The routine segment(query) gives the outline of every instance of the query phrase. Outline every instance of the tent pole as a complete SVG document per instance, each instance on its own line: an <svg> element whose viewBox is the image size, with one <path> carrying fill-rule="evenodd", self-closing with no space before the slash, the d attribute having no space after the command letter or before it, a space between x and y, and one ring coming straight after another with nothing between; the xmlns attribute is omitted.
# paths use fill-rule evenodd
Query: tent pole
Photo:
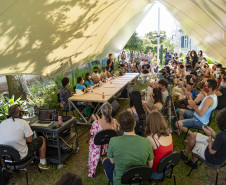
<svg viewBox="0 0 226 185"><path fill-rule="evenodd" d="M160 38L160 9L158 6L158 29L157 42L157 63L159 66L159 52Z"/></svg>

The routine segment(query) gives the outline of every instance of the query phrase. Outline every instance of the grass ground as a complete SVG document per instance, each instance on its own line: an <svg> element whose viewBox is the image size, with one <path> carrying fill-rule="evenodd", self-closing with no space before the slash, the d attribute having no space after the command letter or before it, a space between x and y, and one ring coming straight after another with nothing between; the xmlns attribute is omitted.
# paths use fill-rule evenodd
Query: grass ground
<svg viewBox="0 0 226 185"><path fill-rule="evenodd" d="M51 164L50 170L44 171L40 174L37 169L35 165L31 165L28 172L29 180L29 184L36 185L54 185L64 172L72 172L76 173L81 176L82 180L85 185L107 185L108 183L107 177L105 175L101 164L99 164L97 170L95 178L88 178L88 169L87 165L88 157L88 145L87 141L89 133L90 126L79 126L79 146L80 150L77 154L73 154L70 158L68 158L64 164L63 169L57 169L57 165ZM190 177L186 177L190 169L181 161L175 169L176 180L178 185L210 185L215 183L215 171L203 164L198 169L193 171ZM22 185L25 184L25 177L24 172L16 172L13 179L11 180L10 184ZM182 142L181 138L173 133L174 151L180 151L184 148ZM226 178L225 171L226 173L226 168L223 168L220 173L219 178L218 184L221 185L226 184ZM117 120L119 112L129 107L128 100L119 100L120 105L120 109L115 117ZM140 90L146 88L138 82L136 87L133 89ZM166 179L163 184L168 185L173 184L173 179ZM215 117L210 125L216 130Z"/></svg>

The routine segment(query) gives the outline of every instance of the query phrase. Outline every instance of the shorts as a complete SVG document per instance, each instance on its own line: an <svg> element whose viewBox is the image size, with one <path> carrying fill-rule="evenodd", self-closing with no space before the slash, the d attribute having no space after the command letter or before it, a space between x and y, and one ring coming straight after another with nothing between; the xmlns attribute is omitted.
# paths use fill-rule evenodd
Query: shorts
<svg viewBox="0 0 226 185"><path fill-rule="evenodd" d="M193 153L198 155L205 160L205 151L208 146L209 142L209 137L201 134L199 133L197 133L195 146L194 147L192 150L192 154Z"/></svg>
<svg viewBox="0 0 226 185"><path fill-rule="evenodd" d="M32 142L27 144L28 150L27 156L22 159L22 161L25 161L29 159L33 156L35 151L37 151L40 147L41 149L41 147L43 143L43 141L41 137L39 137L34 139L33 138Z"/></svg>
<svg viewBox="0 0 226 185"><path fill-rule="evenodd" d="M187 118L184 120L179 120L183 123L183 127L187 127L198 128L202 128L200 127L204 126L204 124L194 116L194 112L189 110L185 110L184 113L184 118Z"/></svg>
<svg viewBox="0 0 226 185"><path fill-rule="evenodd" d="M114 164L112 164L109 158L107 159L105 159L103 163L103 167L108 178L112 185L113 185L113 178Z"/></svg>

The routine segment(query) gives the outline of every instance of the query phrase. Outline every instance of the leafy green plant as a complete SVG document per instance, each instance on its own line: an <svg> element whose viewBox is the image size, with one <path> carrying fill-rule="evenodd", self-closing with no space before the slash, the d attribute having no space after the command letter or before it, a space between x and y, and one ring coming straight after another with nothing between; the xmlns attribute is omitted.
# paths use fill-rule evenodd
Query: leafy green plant
<svg viewBox="0 0 226 185"><path fill-rule="evenodd" d="M15 100L13 95L11 98L9 98L5 96L3 100L2 98L0 101L0 122L4 121L3 120L7 119L8 113L9 106L10 108L13 105L20 105L23 111L27 111L28 107L27 102L22 100L20 99L22 98L19 98Z"/></svg>

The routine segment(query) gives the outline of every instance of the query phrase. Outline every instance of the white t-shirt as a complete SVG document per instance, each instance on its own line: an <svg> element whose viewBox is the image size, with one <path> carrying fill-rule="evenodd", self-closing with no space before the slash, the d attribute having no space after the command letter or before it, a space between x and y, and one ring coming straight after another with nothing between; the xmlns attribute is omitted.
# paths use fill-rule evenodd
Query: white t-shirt
<svg viewBox="0 0 226 185"><path fill-rule="evenodd" d="M162 91L163 103L165 104L167 96L168 96L168 91L166 90L164 91Z"/></svg>
<svg viewBox="0 0 226 185"><path fill-rule="evenodd" d="M10 118L5 120L0 123L0 144L7 145L14 147L19 153L22 160L26 156L28 152L28 148L26 142L26 138L27 138L33 135L33 133L28 123L24 120L15 118L13 122L13 119Z"/></svg>

